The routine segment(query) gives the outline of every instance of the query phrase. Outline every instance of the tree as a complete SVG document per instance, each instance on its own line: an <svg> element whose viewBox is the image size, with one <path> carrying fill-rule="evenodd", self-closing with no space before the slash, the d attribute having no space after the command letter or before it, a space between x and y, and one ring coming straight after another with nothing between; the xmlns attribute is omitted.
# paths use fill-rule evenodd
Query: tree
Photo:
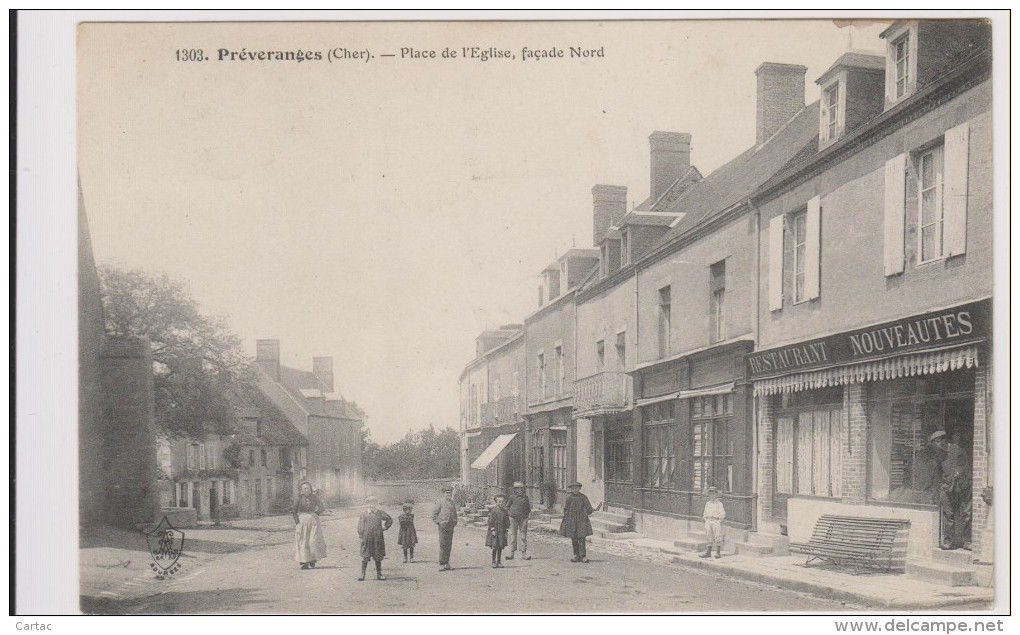
<svg viewBox="0 0 1020 635"><path fill-rule="evenodd" d="M154 275L138 270L123 270L110 266L98 267L106 331L111 334L143 336L150 340L153 359L156 422L161 431L171 436L199 436L210 432L224 434L232 432L232 395L255 384L251 361L243 352L240 339L230 332L223 319L204 316L182 283L171 279L165 274Z"/></svg>
<svg viewBox="0 0 1020 635"><path fill-rule="evenodd" d="M403 439L392 444L380 446L372 442L366 431L364 438L368 442L363 445L363 465L365 473L368 478L394 480L447 478L455 478L459 473L459 439L456 431L448 427L438 432L431 424L429 428L418 431L409 431Z"/></svg>

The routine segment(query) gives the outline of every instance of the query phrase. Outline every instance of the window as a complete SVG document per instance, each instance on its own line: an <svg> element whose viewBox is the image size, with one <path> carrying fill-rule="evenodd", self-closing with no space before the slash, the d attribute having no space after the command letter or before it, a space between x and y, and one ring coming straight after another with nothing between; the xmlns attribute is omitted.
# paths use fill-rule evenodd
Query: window
<svg viewBox="0 0 1020 635"><path fill-rule="evenodd" d="M733 441L731 435L731 429L733 402L731 394L696 397L691 400L691 443L693 459L692 482L691 486L694 491L703 491L713 485L724 492L733 491Z"/></svg>
<svg viewBox="0 0 1020 635"><path fill-rule="evenodd" d="M544 353L538 353L537 358L537 367L539 382L539 394L542 399L547 398L547 387L546 366Z"/></svg>
<svg viewBox="0 0 1020 635"><path fill-rule="evenodd" d="M943 243L943 146L939 145L920 154L917 159L918 220L919 250L919 262L923 263L939 259L944 256Z"/></svg>
<svg viewBox="0 0 1020 635"><path fill-rule="evenodd" d="M192 444L186 444L186 467L190 470L195 469L196 458L195 457L195 446Z"/></svg>
<svg viewBox="0 0 1020 635"><path fill-rule="evenodd" d="M260 454L261 464L262 468L267 466L267 453L266 449L261 449Z"/></svg>
<svg viewBox="0 0 1020 635"><path fill-rule="evenodd" d="M601 339L596 342L596 355L597 367L599 371L604 370L605 366L605 341Z"/></svg>
<svg viewBox="0 0 1020 635"><path fill-rule="evenodd" d="M552 459L552 473L553 479L558 490L565 490L567 485L567 432L564 430L551 430Z"/></svg>
<svg viewBox="0 0 1020 635"><path fill-rule="evenodd" d="M556 367L556 374L557 387L556 395L563 395L565 388L565 362L563 348L561 345L555 347Z"/></svg>
<svg viewBox="0 0 1020 635"><path fill-rule="evenodd" d="M188 496L189 490L190 488L188 482L175 484L178 490L178 507L189 507Z"/></svg>
<svg viewBox="0 0 1020 635"><path fill-rule="evenodd" d="M255 453L254 449L249 449L249 459L248 464L253 467L256 465L255 460Z"/></svg>
<svg viewBox="0 0 1020 635"><path fill-rule="evenodd" d="M776 490L778 494L794 494L833 497L841 496L841 484L842 449L844 441L842 418L842 388L831 388L782 395L782 407L776 420Z"/></svg>
<svg viewBox="0 0 1020 635"><path fill-rule="evenodd" d="M942 458L939 452L927 444L931 433L943 429L971 461L974 413L974 371L962 370L925 376L920 378L904 378L869 385L868 397L869 443L868 458L868 499L873 500L932 505L937 503L941 481L939 471Z"/></svg>
<svg viewBox="0 0 1020 635"><path fill-rule="evenodd" d="M658 335L658 352L660 358L668 355L670 348L671 318L671 290L670 285L659 289L659 312Z"/></svg>
<svg viewBox="0 0 1020 635"><path fill-rule="evenodd" d="M608 427L605 432L606 474L606 480L616 482L631 483L633 478L632 471L632 453L633 427L625 424L620 426Z"/></svg>
<svg viewBox="0 0 1020 635"><path fill-rule="evenodd" d="M629 232L625 230L622 232L621 243L621 265L627 265L630 263L630 249Z"/></svg>
<svg viewBox="0 0 1020 635"><path fill-rule="evenodd" d="M279 453L281 469L285 470L289 470L292 468L290 452L287 448L280 448Z"/></svg>
<svg viewBox="0 0 1020 635"><path fill-rule="evenodd" d="M644 423L643 429L644 469L644 485L651 488L664 489L679 489L680 470L677 458L678 436L678 426L674 417L674 400L643 407L642 412Z"/></svg>
<svg viewBox="0 0 1020 635"><path fill-rule="evenodd" d="M907 94L909 85L910 73L910 53L909 46L910 42L909 33L899 38L892 43L893 84L893 99L899 99Z"/></svg>
<svg viewBox="0 0 1020 635"><path fill-rule="evenodd" d="M845 84L845 74L840 74L822 87L820 105L820 117L819 140L823 146L837 139L842 133L845 126L844 116L846 105L846 93L840 86Z"/></svg>
<svg viewBox="0 0 1020 635"><path fill-rule="evenodd" d="M718 342L725 339L725 286L726 266L725 259L714 264L710 268L710 342Z"/></svg>
<svg viewBox="0 0 1020 635"><path fill-rule="evenodd" d="M271 478L267 478L267 500L272 502L275 498L275 495L273 479Z"/></svg>
<svg viewBox="0 0 1020 635"><path fill-rule="evenodd" d="M617 356L618 366L621 370L626 369L626 332L618 332L616 338L616 343L615 347Z"/></svg>
<svg viewBox="0 0 1020 635"><path fill-rule="evenodd" d="M535 484L539 484L543 482L545 477L544 472L544 456L545 430L533 430L531 433L531 453L532 457L531 464L531 483Z"/></svg>
<svg viewBox="0 0 1020 635"><path fill-rule="evenodd" d="M805 285L806 230L807 215L805 211L791 215L791 230L793 253L793 260L794 282L793 286L794 304L804 301Z"/></svg>
<svg viewBox="0 0 1020 635"><path fill-rule="evenodd" d="M222 504L230 504L232 499L232 491L231 493L233 482L231 481L224 481L222 485Z"/></svg>

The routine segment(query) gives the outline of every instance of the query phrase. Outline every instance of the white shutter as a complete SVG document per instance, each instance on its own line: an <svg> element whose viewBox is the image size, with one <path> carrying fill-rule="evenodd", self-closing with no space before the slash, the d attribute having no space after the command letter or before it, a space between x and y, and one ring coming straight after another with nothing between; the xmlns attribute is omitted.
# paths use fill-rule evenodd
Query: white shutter
<svg viewBox="0 0 1020 635"><path fill-rule="evenodd" d="M968 191L969 125L965 123L947 131L945 135L943 191L943 239L945 256L953 256L963 254L966 250L966 234Z"/></svg>
<svg viewBox="0 0 1020 635"><path fill-rule="evenodd" d="M783 303L783 230L784 216L780 215L771 219L769 229L769 272L768 276L769 282L768 296L769 300L769 309L773 311L782 309Z"/></svg>
<svg viewBox="0 0 1020 635"><path fill-rule="evenodd" d="M905 204L905 180L906 154L901 154L885 162L885 200L884 223L884 268L886 276L902 273L904 269L904 226Z"/></svg>
<svg viewBox="0 0 1020 635"><path fill-rule="evenodd" d="M805 299L810 300L818 298L820 293L820 196L814 196L808 203L806 217L805 257Z"/></svg>

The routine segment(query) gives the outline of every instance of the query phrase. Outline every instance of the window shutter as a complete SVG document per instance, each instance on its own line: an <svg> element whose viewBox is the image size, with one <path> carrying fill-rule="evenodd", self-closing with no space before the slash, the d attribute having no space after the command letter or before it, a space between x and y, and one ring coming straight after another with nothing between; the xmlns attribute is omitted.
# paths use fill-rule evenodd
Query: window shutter
<svg viewBox="0 0 1020 635"><path fill-rule="evenodd" d="M769 286L768 291L769 309L773 311L782 309L783 303L783 230L784 216L780 215L771 219L769 229Z"/></svg>
<svg viewBox="0 0 1020 635"><path fill-rule="evenodd" d="M947 131L945 135L944 153L943 202L943 216L944 250L947 257L966 253L966 235L968 188L969 124L965 123Z"/></svg>
<svg viewBox="0 0 1020 635"><path fill-rule="evenodd" d="M884 223L884 268L886 276L902 273L904 269L904 225L905 203L905 180L906 154L901 154L885 162L885 200Z"/></svg>
<svg viewBox="0 0 1020 635"><path fill-rule="evenodd" d="M808 202L806 218L805 255L805 299L809 300L818 298L820 291L820 196L815 196Z"/></svg>

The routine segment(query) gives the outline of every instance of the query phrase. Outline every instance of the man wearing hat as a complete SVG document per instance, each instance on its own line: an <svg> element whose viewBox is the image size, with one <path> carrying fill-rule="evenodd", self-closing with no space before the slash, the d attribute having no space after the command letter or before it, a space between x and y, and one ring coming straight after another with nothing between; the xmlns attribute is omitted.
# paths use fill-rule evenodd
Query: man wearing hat
<svg viewBox="0 0 1020 635"><path fill-rule="evenodd" d="M517 549L519 534L523 560L531 560L527 552L527 540L528 522L531 511L531 503L525 491L523 482L514 482L514 492L510 497L507 505L510 518L510 553L506 556L506 560L512 560Z"/></svg>
<svg viewBox="0 0 1020 635"><path fill-rule="evenodd" d="M393 519L384 511L377 508L378 500L375 496L370 496L365 499L368 509L360 516L357 530L360 540L360 554L362 558L360 581L364 581L369 560L374 560L378 580L384 580L381 563L385 555L384 531L389 529L393 523Z"/></svg>
<svg viewBox="0 0 1020 635"><path fill-rule="evenodd" d="M451 569L449 563L452 547L454 530L457 523L457 513L456 506L453 500L453 488L449 485L442 487L443 497L436 504L432 514L432 519L438 525L439 541L439 559L440 571L446 571Z"/></svg>
<svg viewBox="0 0 1020 635"><path fill-rule="evenodd" d="M721 558L721 547L723 539L722 522L725 518L726 514L723 503L719 499L719 491L714 485L708 488L708 499L705 504L703 514L703 520L708 536L707 551L699 557L706 558L710 557L714 545L716 558Z"/></svg>
<svg viewBox="0 0 1020 635"><path fill-rule="evenodd" d="M939 502L941 519L941 534L940 547L945 550L968 548L971 540L972 494L972 478L970 462L966 452L955 442L950 442L945 431L933 432L929 439L929 444L937 448L941 453Z"/></svg>
<svg viewBox="0 0 1020 635"><path fill-rule="evenodd" d="M595 511L586 495L579 493L582 486L581 482L575 482L568 485L570 492L565 502L560 530L561 535L571 538L574 555L570 562L589 562L586 556L586 537L593 534L589 516Z"/></svg>

